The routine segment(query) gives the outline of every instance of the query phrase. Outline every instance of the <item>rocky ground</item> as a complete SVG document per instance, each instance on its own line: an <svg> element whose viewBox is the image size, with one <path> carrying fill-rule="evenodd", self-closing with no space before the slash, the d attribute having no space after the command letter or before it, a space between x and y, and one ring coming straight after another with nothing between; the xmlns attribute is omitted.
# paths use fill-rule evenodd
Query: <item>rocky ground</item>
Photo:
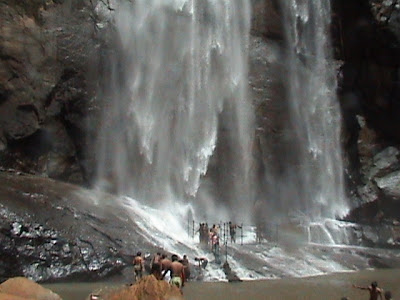
<svg viewBox="0 0 400 300"><path fill-rule="evenodd" d="M121 272L125 266L130 265L134 254L141 248L153 249L151 245L146 245L137 231L134 223L123 209L118 206L115 197L105 194L96 195L77 186L54 181L46 178L5 173L0 173L1 182L0 189L0 239L1 243L0 258L1 269L0 276L1 280L16 276L24 276L39 281L76 280L83 278L87 280L97 280Z"/></svg>
<svg viewBox="0 0 400 300"><path fill-rule="evenodd" d="M0 241L0 280L5 280L11 277L24 276L40 282L75 281L79 280L96 281L116 276L124 278L125 282L132 282L131 262L135 253L140 250L144 253L154 253L161 250L146 240L132 218L120 203L118 198L109 194L83 189L78 186L31 175L0 172ZM352 247L343 248L310 246L308 251L318 259L322 258L330 262L335 262L351 270L370 268L387 268L400 267L398 253L400 228L398 224L381 224L377 226L363 226L354 224L345 234L352 238ZM260 248L256 243L237 247L229 247L230 257L253 272L264 276L283 277L290 275L273 260L269 263L260 257L278 242L283 247L306 249L306 238L294 224L292 230L288 229L279 231L279 241L274 241L273 237L269 237L270 246L265 245ZM227 278L234 278L237 270L228 268L226 274ZM200 275L193 265L192 272L192 280ZM289 251L302 262L302 253L295 254ZM292 244L303 239L304 241L297 245Z"/></svg>

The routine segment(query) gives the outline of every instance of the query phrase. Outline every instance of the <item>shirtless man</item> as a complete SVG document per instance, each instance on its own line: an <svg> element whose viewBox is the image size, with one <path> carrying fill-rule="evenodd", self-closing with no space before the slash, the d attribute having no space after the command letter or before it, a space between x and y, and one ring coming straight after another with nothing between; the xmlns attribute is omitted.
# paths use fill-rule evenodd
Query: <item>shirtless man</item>
<svg viewBox="0 0 400 300"><path fill-rule="evenodd" d="M162 254L160 261L161 267L161 271L165 273L165 271L169 269L172 262L171 263L171 259L170 261L165 254ZM166 276L164 275L165 276L161 276L161 280L162 279Z"/></svg>
<svg viewBox="0 0 400 300"><path fill-rule="evenodd" d="M229 231L231 239L231 243L236 243L236 229L239 228L243 228L240 226L235 224L230 221L229 222Z"/></svg>
<svg viewBox="0 0 400 300"><path fill-rule="evenodd" d="M142 256L141 257L141 252L137 252L137 254L134 259L133 261L135 276L135 282L142 278L144 267L144 260Z"/></svg>
<svg viewBox="0 0 400 300"><path fill-rule="evenodd" d="M195 261L199 262L198 263L199 269L201 273L201 270L202 268L205 269L208 263L208 262L207 258L203 257L195 257Z"/></svg>
<svg viewBox="0 0 400 300"><path fill-rule="evenodd" d="M390 291L386 291L384 294L385 300L392 300L392 295Z"/></svg>
<svg viewBox="0 0 400 300"><path fill-rule="evenodd" d="M184 268L183 264L178 261L178 256L176 255L172 255L172 261L169 268L165 270L162 276L162 280L169 271L171 276L170 284L172 285L176 285L181 291L182 293L182 288L184 285Z"/></svg>
<svg viewBox="0 0 400 300"><path fill-rule="evenodd" d="M151 274L153 274L156 278L156 279L160 280L161 278L162 267L161 264L161 253L159 252L157 252L154 256L151 263Z"/></svg>
<svg viewBox="0 0 400 300"><path fill-rule="evenodd" d="M379 295L381 300L383 300L383 295L382 297L383 291L381 288L378 288L378 285L376 281L373 281L370 286L366 287L364 287L358 286L353 284L353 287L356 288L363 290L368 290L370 294L370 296L369 300L377 300Z"/></svg>
<svg viewBox="0 0 400 300"><path fill-rule="evenodd" d="M184 266L185 282L190 276L190 264L186 254L184 256L183 254L183 259L180 261L183 265Z"/></svg>

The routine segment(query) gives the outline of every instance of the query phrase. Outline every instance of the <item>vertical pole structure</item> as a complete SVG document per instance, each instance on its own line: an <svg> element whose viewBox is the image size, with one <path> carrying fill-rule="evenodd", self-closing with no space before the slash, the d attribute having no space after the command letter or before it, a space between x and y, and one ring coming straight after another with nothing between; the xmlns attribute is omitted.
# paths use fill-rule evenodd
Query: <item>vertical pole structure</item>
<svg viewBox="0 0 400 300"><path fill-rule="evenodd" d="M195 230L195 222L193 219L192 227L193 226L192 233L192 237L194 240Z"/></svg>
<svg viewBox="0 0 400 300"><path fill-rule="evenodd" d="M232 242L232 236L231 236L229 223L227 223L227 229L226 227L227 233L227 240L231 239L231 244Z"/></svg>
<svg viewBox="0 0 400 300"><path fill-rule="evenodd" d="M225 243L225 260L227 264L228 262L227 258L228 254L228 248L227 244L228 246L228 241L226 238Z"/></svg>
<svg viewBox="0 0 400 300"><path fill-rule="evenodd" d="M187 227L188 237L190 237L190 220L188 215L187 223Z"/></svg>
<svg viewBox="0 0 400 300"><path fill-rule="evenodd" d="M226 222L224 222L223 225L223 232L224 244L227 244L225 243L226 241Z"/></svg>
<svg viewBox="0 0 400 300"><path fill-rule="evenodd" d="M277 223L276 226L276 242L279 243L279 228Z"/></svg>
<svg viewBox="0 0 400 300"><path fill-rule="evenodd" d="M241 225L241 245L243 245L243 222Z"/></svg>

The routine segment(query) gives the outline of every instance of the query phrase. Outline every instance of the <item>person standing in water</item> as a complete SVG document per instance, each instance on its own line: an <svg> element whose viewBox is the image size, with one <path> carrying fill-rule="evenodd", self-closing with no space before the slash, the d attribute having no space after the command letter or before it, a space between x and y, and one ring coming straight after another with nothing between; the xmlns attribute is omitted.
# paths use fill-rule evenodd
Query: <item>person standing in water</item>
<svg viewBox="0 0 400 300"><path fill-rule="evenodd" d="M370 286L366 287L364 287L358 286L353 284L353 287L359 289L364 290L368 290L370 295L370 296L369 300L378 300L378 295L380 298L380 300L383 300L383 291L382 289L378 287L378 285L376 281L373 281Z"/></svg>
<svg viewBox="0 0 400 300"><path fill-rule="evenodd" d="M137 253L133 261L135 277L135 282L136 282L141 279L143 275L144 265L144 260L142 256L141 257L141 252L137 252Z"/></svg>
<svg viewBox="0 0 400 300"><path fill-rule="evenodd" d="M184 270L184 265L178 261L178 256L176 255L172 255L171 260L172 258L172 261L168 269L163 272L162 278L162 280L169 271L170 273L171 278L170 280L170 284L173 285L177 286L181 291L182 293L182 288L184 285L184 277L185 279Z"/></svg>
<svg viewBox="0 0 400 300"><path fill-rule="evenodd" d="M187 281L187 280L190 276L190 265L187 255L185 255L187 254L183 255L183 259L178 262L181 262L182 263L184 267L185 281Z"/></svg>
<svg viewBox="0 0 400 300"><path fill-rule="evenodd" d="M163 273L164 271L164 275L160 277L162 278L160 279L164 279L164 278L166 274L166 271L170 268L172 261L167 258L166 254L162 254L160 262L161 264L161 269Z"/></svg>
<svg viewBox="0 0 400 300"><path fill-rule="evenodd" d="M236 243L236 229L238 228L242 228L242 227L229 221L229 231L231 239L231 243Z"/></svg>
<svg viewBox="0 0 400 300"><path fill-rule="evenodd" d="M393 300L392 295L393 294L389 291L386 291L384 294L385 300Z"/></svg>
<svg viewBox="0 0 400 300"><path fill-rule="evenodd" d="M151 262L151 274L153 274L159 281L161 278L162 267L161 264L161 254L162 253L158 252L153 256L153 258Z"/></svg>

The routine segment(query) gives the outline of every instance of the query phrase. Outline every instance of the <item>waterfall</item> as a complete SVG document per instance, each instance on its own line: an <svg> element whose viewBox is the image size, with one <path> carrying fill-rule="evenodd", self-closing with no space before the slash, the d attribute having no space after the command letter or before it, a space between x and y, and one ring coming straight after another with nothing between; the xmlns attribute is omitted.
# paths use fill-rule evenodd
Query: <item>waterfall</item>
<svg viewBox="0 0 400 300"><path fill-rule="evenodd" d="M333 218L344 215L347 211L347 206L344 191L342 153L340 140L341 128L341 117L339 104L336 95L336 73L330 41L330 26L331 14L330 1L320 0L313 1L301 0L285 0L283 8L285 19L288 53L288 94L292 128L295 133L293 137L292 145L295 150L291 153L295 158L296 163L288 168L288 186L295 187L296 193L286 205L292 209L300 211L310 219L327 218Z"/></svg>
<svg viewBox="0 0 400 300"><path fill-rule="evenodd" d="M118 37L119 49L107 59L112 62L107 86L103 88L105 111L99 136L98 171L98 186L110 187L120 194L127 194L148 203L193 199L206 211L216 206L221 202L232 211L243 208L243 197L250 194L249 183L253 122L252 111L247 94L247 64L250 23L250 4L248 0L147 0L121 1L115 4L114 18ZM214 173L206 176L212 161ZM220 188L227 188L221 200ZM218 148L221 155L214 155Z"/></svg>

